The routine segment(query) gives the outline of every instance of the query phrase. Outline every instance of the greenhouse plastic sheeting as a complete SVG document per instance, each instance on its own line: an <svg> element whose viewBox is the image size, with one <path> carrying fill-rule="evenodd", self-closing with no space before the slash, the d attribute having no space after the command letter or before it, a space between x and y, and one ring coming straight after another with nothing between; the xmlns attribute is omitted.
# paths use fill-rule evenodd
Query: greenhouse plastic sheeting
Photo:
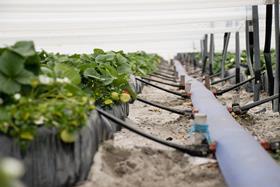
<svg viewBox="0 0 280 187"><path fill-rule="evenodd" d="M7 1L0 1L0 45L9 44L13 43L17 40L34 40L39 49L43 48L49 51L55 51L67 53L82 52L91 52L94 47L104 48L106 50L115 50L122 49L126 51L135 51L140 49L150 52L157 52L165 57L168 53L173 55L179 51L183 51L200 50L199 41L205 33L217 33L217 40L222 39L222 33L231 31L232 32L244 30L244 22L247 17L251 15L249 7L253 5L261 5L272 1L256 0L234 0L230 1L224 0L198 0L194 1L190 0L121 0L117 1L113 0L105 0L101 1L93 0L43 0L39 1L35 0L11 0ZM264 6L259 6L260 20L264 19L265 12ZM222 50L222 43L216 43L217 50Z"/></svg>
<svg viewBox="0 0 280 187"><path fill-rule="evenodd" d="M72 186L79 181L85 180L87 177L93 161L93 157L97 151L100 143L109 138L112 138L113 133L120 129L120 126L104 118L97 113L97 111L93 111L90 116L88 125L81 130L75 143L69 144L64 143L57 138L57 132L54 128L50 129L43 127L39 129L37 136L34 141L33 140L25 151L21 150L18 144L14 139L0 134L0 142L1 146L0 151L0 155L13 157L22 160L25 166L26 172L23 181L27 187L67 187ZM123 119L128 116L128 104L123 104L118 106L113 106L112 109L107 111L119 118Z"/></svg>

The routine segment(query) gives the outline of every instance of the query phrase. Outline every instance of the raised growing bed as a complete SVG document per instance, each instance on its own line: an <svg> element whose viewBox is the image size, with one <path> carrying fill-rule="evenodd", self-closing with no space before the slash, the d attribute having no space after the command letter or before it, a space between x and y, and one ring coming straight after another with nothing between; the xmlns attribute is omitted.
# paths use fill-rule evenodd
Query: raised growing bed
<svg viewBox="0 0 280 187"><path fill-rule="evenodd" d="M98 149L99 145L105 140L112 138L113 133L121 129L118 125L105 119L98 114L97 111L92 111L89 118L88 125L84 127L79 131L78 136L75 142L70 144L68 143L63 143L57 136L57 130L53 128L49 129L45 127L39 128L37 136L28 146L26 150L21 150L20 145L12 138L2 134L0 136L0 142L1 146L0 153L3 156L13 157L23 161L25 166L26 172L22 180L29 187L62 187L71 186L80 181L85 180L93 161L93 158ZM116 105L106 111L121 119L127 117L129 110L128 104L123 104L121 105Z"/></svg>

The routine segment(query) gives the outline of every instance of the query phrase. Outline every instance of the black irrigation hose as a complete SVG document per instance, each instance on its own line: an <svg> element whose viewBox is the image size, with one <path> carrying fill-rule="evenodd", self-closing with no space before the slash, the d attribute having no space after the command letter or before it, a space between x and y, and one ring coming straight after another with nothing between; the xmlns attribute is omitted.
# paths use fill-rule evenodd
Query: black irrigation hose
<svg viewBox="0 0 280 187"><path fill-rule="evenodd" d="M133 127L125 122L116 117L111 114L110 114L99 108L95 109L102 115L106 117L112 121L133 132L139 135L151 140L169 147L171 147L188 154L192 156L198 156L203 157L207 156L210 152L209 150L209 146L207 144L195 145L186 145L174 144L176 143L166 141L159 138L146 133Z"/></svg>
<svg viewBox="0 0 280 187"><path fill-rule="evenodd" d="M137 100L146 104L148 104L155 107L160 108L167 111L181 115L192 114L192 110L182 110L174 109L167 107L166 107L162 105L157 104L153 102L149 101L146 100L141 98L137 98Z"/></svg>
<svg viewBox="0 0 280 187"><path fill-rule="evenodd" d="M274 95L269 97L262 100L257 101L253 103L240 107L241 111L246 111L250 109L265 103L273 100L279 98L279 95L277 94Z"/></svg>
<svg viewBox="0 0 280 187"><path fill-rule="evenodd" d="M174 79L175 81L175 77L173 76L167 76L167 75L156 72L153 73L153 74L164 77L170 79Z"/></svg>
<svg viewBox="0 0 280 187"><path fill-rule="evenodd" d="M220 75L221 73L222 72L217 72L219 73L216 73L212 75L209 76L209 78L213 78Z"/></svg>
<svg viewBox="0 0 280 187"><path fill-rule="evenodd" d="M199 70L189 73L189 75L193 75L200 72L202 70Z"/></svg>
<svg viewBox="0 0 280 187"><path fill-rule="evenodd" d="M211 82L211 85L213 85L217 84L221 82L223 82L235 77L235 74L231 75L222 79L215 81Z"/></svg>
<svg viewBox="0 0 280 187"><path fill-rule="evenodd" d="M184 94L172 91L161 87L153 84L141 79L137 78L135 79L137 80L151 86L164 91L175 95L180 96L184 98L188 98L190 97Z"/></svg>
<svg viewBox="0 0 280 187"><path fill-rule="evenodd" d="M174 67L168 66L170 67L164 66L158 66L159 68L160 69L172 72L174 72L174 68L173 70Z"/></svg>
<svg viewBox="0 0 280 187"><path fill-rule="evenodd" d="M156 77L161 79L173 82L177 83L175 82L178 82L174 79L171 79L160 76L153 74L149 75L155 77Z"/></svg>
<svg viewBox="0 0 280 187"><path fill-rule="evenodd" d="M170 86L181 88L182 86L178 84L176 84L168 83L156 80L148 78L142 77L141 76L142 79L150 81L159 83L164 84Z"/></svg>
<svg viewBox="0 0 280 187"><path fill-rule="evenodd" d="M169 68L159 67L158 70L167 72L171 73L175 73L175 68L173 67L174 68Z"/></svg>
<svg viewBox="0 0 280 187"><path fill-rule="evenodd" d="M224 94L225 93L235 89L251 81L255 79L255 77L252 77L244 81L229 87L222 90L218 90L215 94L215 95L219 96ZM260 73L262 74L265 72Z"/></svg>
<svg viewBox="0 0 280 187"><path fill-rule="evenodd" d="M156 73L162 74L174 77L175 75L174 71L173 73L164 71L156 71Z"/></svg>

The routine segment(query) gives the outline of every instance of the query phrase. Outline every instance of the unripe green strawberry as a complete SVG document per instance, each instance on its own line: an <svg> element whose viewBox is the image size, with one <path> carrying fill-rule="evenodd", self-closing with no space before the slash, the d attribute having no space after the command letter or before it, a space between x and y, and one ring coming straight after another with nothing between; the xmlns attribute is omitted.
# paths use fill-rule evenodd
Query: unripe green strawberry
<svg viewBox="0 0 280 187"><path fill-rule="evenodd" d="M122 93L120 96L120 98L121 102L125 103L129 102L131 98L129 94L127 93Z"/></svg>
<svg viewBox="0 0 280 187"><path fill-rule="evenodd" d="M60 137L63 142L67 143L71 143L75 142L76 138L76 134L74 133L69 132L69 131L65 129L60 133Z"/></svg>
<svg viewBox="0 0 280 187"><path fill-rule="evenodd" d="M32 133L27 131L23 132L20 133L20 138L24 140L29 140L30 141L34 139L34 137Z"/></svg>
<svg viewBox="0 0 280 187"><path fill-rule="evenodd" d="M120 100L119 99L119 94L116 92L112 92L111 94L111 98L116 101Z"/></svg>
<svg viewBox="0 0 280 187"><path fill-rule="evenodd" d="M105 105L110 105L114 102L110 99L106 99L104 102Z"/></svg>

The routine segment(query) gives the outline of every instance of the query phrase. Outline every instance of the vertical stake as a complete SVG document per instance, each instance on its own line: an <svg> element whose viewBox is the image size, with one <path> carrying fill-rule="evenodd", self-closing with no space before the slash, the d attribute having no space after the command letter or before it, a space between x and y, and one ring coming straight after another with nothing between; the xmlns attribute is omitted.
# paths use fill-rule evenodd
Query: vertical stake
<svg viewBox="0 0 280 187"><path fill-rule="evenodd" d="M180 75L180 86L185 86L185 75Z"/></svg>
<svg viewBox="0 0 280 187"><path fill-rule="evenodd" d="M249 70L251 76L254 76L254 73L251 60L250 48L249 35L251 24L250 26L251 21L250 20L246 20L245 26L245 30L246 46L246 59Z"/></svg>
<svg viewBox="0 0 280 187"><path fill-rule="evenodd" d="M213 71L212 67L214 59L214 35L212 32L210 35L210 44L209 59L209 75L213 75Z"/></svg>
<svg viewBox="0 0 280 187"><path fill-rule="evenodd" d="M235 43L235 67L236 69L235 76L236 74L235 78L235 82L236 84L240 83L240 45L239 32L236 32L235 35L236 42Z"/></svg>
<svg viewBox="0 0 280 187"><path fill-rule="evenodd" d="M266 67L265 82L265 87L270 97L271 95L272 97L273 93L274 81L272 65L271 60L271 43L272 25L272 19L273 5L271 4L267 4L266 7L266 25L265 36L264 55Z"/></svg>
<svg viewBox="0 0 280 187"><path fill-rule="evenodd" d="M221 64L221 78L223 79L225 76L225 63L227 56L228 45L229 43L230 37L230 33L228 32L224 34L224 46L222 59Z"/></svg>
<svg viewBox="0 0 280 187"><path fill-rule="evenodd" d="M175 76L176 80L179 79L179 75L177 71L175 69Z"/></svg>
<svg viewBox="0 0 280 187"><path fill-rule="evenodd" d="M205 80L204 84L206 88L210 90L210 79L209 75L207 75L205 76Z"/></svg>
<svg viewBox="0 0 280 187"><path fill-rule="evenodd" d="M280 48L279 43L280 45L279 36L279 0L275 0L274 6L275 22L275 45L276 63L276 69L274 81L274 94L279 94L279 83L280 79L279 75L280 69L279 70L280 66L279 64L280 62L279 57L280 59ZM279 112L279 99L275 99L273 102L273 111L275 112Z"/></svg>
<svg viewBox="0 0 280 187"><path fill-rule="evenodd" d="M203 51L203 55L202 64L203 62L202 67L202 73L203 75L206 71L206 66L208 55L208 36L206 33L203 45L204 46Z"/></svg>
<svg viewBox="0 0 280 187"><path fill-rule="evenodd" d="M261 80L261 76L260 57L260 53L259 34L259 25L258 10L258 6L256 5L255 4L252 8L253 26L253 31L254 49L254 68L255 74L254 93L254 101L258 101L260 98Z"/></svg>

